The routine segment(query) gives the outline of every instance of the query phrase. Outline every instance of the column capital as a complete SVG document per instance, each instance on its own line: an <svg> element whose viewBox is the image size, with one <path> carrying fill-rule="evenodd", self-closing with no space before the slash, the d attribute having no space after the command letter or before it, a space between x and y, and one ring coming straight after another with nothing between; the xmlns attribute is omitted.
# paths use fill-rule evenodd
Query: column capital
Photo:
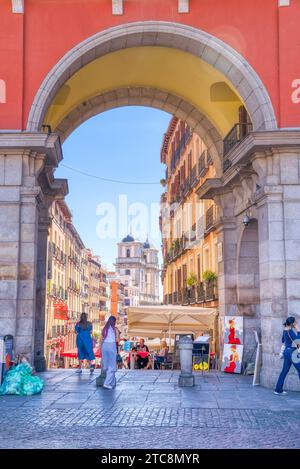
<svg viewBox="0 0 300 469"><path fill-rule="evenodd" d="M45 155L47 164L57 167L59 163L63 158L61 145L59 136L55 133L33 132L4 132L0 134L0 154L9 154L24 151L37 152L35 153Z"/></svg>

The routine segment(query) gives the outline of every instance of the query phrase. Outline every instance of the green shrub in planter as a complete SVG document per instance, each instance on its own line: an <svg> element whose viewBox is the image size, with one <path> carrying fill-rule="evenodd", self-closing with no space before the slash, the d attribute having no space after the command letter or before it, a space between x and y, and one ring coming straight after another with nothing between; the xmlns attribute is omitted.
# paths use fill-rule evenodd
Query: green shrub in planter
<svg viewBox="0 0 300 469"><path fill-rule="evenodd" d="M203 281L208 282L217 280L217 274L215 272L208 270L206 270L203 274Z"/></svg>
<svg viewBox="0 0 300 469"><path fill-rule="evenodd" d="M197 278L195 274L190 274L190 275L187 280L187 285L191 287L192 286L194 286L197 282Z"/></svg>

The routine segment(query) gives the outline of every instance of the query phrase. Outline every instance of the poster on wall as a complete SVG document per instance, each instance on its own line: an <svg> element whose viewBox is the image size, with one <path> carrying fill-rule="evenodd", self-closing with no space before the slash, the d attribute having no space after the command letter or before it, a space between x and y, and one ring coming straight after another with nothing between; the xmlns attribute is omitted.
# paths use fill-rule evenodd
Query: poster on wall
<svg viewBox="0 0 300 469"><path fill-rule="evenodd" d="M242 345L243 343L243 317L241 316L225 316L224 323L224 344L229 344Z"/></svg>
<svg viewBox="0 0 300 469"><path fill-rule="evenodd" d="M229 344L225 344L224 347L222 361L222 365L221 370L227 373L241 373L242 363L243 349L243 345Z"/></svg>

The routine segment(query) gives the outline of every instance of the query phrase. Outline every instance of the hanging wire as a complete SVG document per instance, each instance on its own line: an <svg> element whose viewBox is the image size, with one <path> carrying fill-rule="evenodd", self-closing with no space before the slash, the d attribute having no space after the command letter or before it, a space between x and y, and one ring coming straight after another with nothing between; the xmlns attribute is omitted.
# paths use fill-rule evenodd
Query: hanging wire
<svg viewBox="0 0 300 469"><path fill-rule="evenodd" d="M160 182L144 182L130 181L120 180L108 178L101 177L93 174L88 173L61 163L60 166L62 166L72 171L85 176L88 177L100 180L107 182L123 184L138 185L160 185Z"/></svg>

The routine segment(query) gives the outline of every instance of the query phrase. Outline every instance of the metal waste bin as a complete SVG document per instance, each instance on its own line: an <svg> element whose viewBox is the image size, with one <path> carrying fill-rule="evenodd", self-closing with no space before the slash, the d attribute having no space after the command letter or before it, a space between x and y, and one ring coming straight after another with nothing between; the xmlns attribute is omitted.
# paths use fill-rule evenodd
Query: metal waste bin
<svg viewBox="0 0 300 469"><path fill-rule="evenodd" d="M13 359L13 336L11 335L6 335L4 336L0 336L0 386L2 383L5 375L8 370L9 370L11 362Z"/></svg>

